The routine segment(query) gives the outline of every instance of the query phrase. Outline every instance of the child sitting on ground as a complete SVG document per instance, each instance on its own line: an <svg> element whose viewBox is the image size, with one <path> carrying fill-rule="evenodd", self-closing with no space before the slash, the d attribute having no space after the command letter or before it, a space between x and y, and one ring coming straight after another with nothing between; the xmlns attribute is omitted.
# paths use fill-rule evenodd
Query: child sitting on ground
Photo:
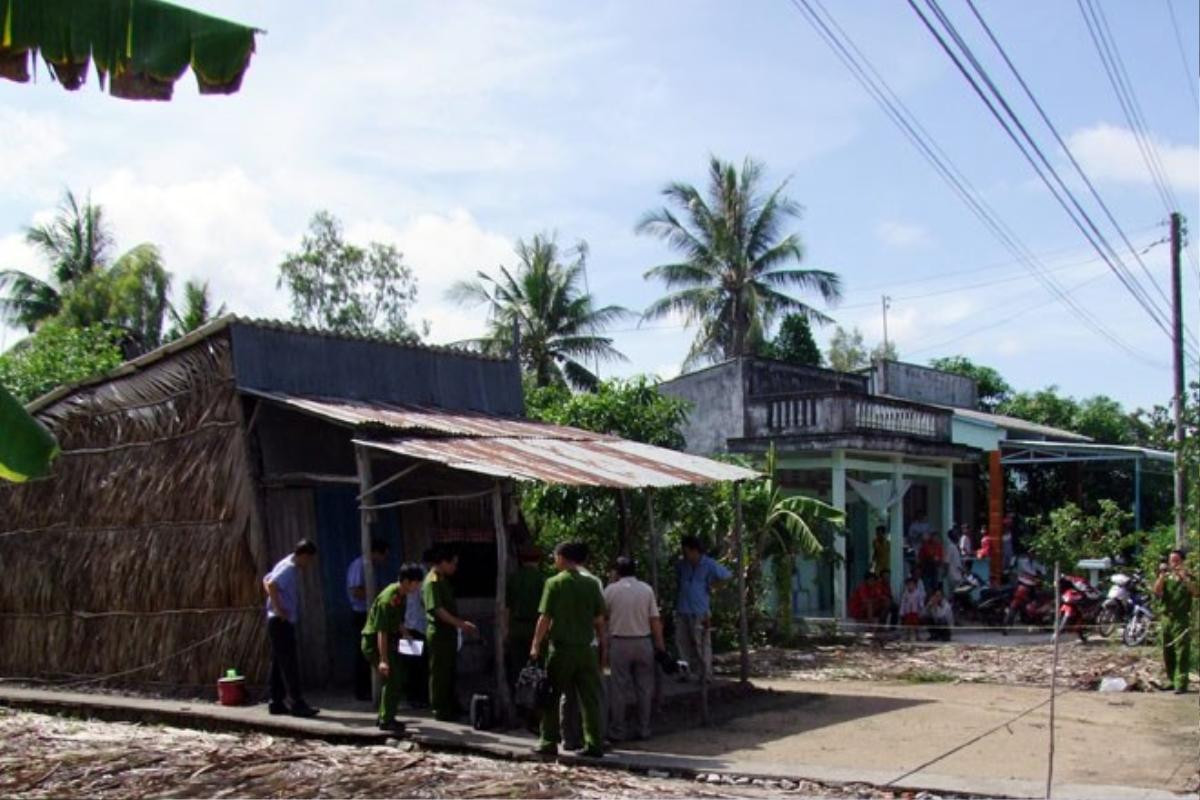
<svg viewBox="0 0 1200 800"><path fill-rule="evenodd" d="M900 599L899 614L901 623L906 633L906 638L911 641L916 640L921 614L924 607L924 593L915 577L910 576L905 579L905 587Z"/></svg>

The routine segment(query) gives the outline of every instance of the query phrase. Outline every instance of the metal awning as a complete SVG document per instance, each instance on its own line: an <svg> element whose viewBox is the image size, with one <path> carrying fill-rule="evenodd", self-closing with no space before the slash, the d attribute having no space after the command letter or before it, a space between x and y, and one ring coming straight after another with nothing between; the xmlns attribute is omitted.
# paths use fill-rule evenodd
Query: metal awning
<svg viewBox="0 0 1200 800"><path fill-rule="evenodd" d="M423 461L439 463L455 469L491 476L564 485L627 488L667 487L758 479L760 475L752 470L711 459L571 427L469 411L458 411L367 401L244 390L253 395L301 412L355 429L355 444ZM402 439L377 436L381 429L386 433L406 433Z"/></svg>
<svg viewBox="0 0 1200 800"><path fill-rule="evenodd" d="M356 439L354 443L370 448L425 461L440 463L452 468L492 476L562 485L624 488L659 488L757 479L761 476L752 470L698 456L613 437L599 437L589 440L494 437L408 438L385 441Z"/></svg>
<svg viewBox="0 0 1200 800"><path fill-rule="evenodd" d="M1001 443L1003 454L1000 462L1005 466L1014 465L1053 464L1108 461L1122 461L1174 463L1174 453L1134 446L1076 442L1054 442L1023 440L1008 440Z"/></svg>

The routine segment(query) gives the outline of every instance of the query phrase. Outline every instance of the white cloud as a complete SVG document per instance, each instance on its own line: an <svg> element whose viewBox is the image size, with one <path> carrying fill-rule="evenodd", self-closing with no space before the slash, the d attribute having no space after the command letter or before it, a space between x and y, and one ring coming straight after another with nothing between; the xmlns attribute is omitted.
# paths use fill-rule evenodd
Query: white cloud
<svg viewBox="0 0 1200 800"><path fill-rule="evenodd" d="M3 133L3 154L0 158L0 187L7 187L5 193L16 193L28 177L52 165L67 149L66 137L62 126L56 116L41 114L36 115L9 107L0 106L0 129Z"/></svg>
<svg viewBox="0 0 1200 800"><path fill-rule="evenodd" d="M901 248L921 247L929 245L932 241L928 232L921 226L886 219L878 224L875 231L876 235L885 245Z"/></svg>
<svg viewBox="0 0 1200 800"><path fill-rule="evenodd" d="M1136 137L1127 128L1101 123L1072 133L1068 138L1068 145L1087 173L1094 179L1125 183L1151 184L1152 180L1141 154ZM1174 145L1152 136L1155 147L1160 158L1166 179L1178 189L1193 190L1200 186L1200 148L1187 145Z"/></svg>

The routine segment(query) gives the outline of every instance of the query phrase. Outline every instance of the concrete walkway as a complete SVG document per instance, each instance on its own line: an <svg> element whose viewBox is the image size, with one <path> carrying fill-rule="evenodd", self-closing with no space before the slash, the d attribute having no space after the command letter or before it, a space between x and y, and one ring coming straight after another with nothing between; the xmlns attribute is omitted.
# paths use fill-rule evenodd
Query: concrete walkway
<svg viewBox="0 0 1200 800"><path fill-rule="evenodd" d="M907 776L886 759L875 757L878 747L889 753L904 751L904 739L862 738L814 712L829 698L829 687L806 684L799 693L788 687L788 696L773 695L786 710L759 709L746 716L710 729L700 738L693 730L660 736L637 749L618 749L605 756L602 765L642 772L656 771L687 778L714 773L752 778L808 780L832 784L863 783L915 791L1006 797L1043 797L1045 782L1021 777L989 777L988 771L922 770ZM327 708L314 720L269 715L264 706L225 707L202 701L181 701L0 686L0 705L53 713L73 714L111 720L144 721L210 730L249 730L278 735L316 738L343 743L381 743L390 737L373 726L373 713L362 705ZM463 725L409 717L406 738L433 748L473 752L506 759L529 759L533 738L523 733L478 732ZM1183 797L1160 788L1067 782L1055 783L1056 798L1143 798L1150 800ZM953 687L897 687L897 696L879 695L869 704L857 699L858 719L876 718L937 702L926 698L905 696L903 689L945 689ZM796 721L798 730L786 731L763 727L772 714ZM771 739L756 750L737 738L748 729ZM1127 746L1128 731L1114 730L1113 749ZM848 762L837 743L859 755ZM564 764L584 761L571 754L559 758ZM847 684L832 684L844 693L834 696L846 698ZM804 738L805 746L797 746L796 736Z"/></svg>

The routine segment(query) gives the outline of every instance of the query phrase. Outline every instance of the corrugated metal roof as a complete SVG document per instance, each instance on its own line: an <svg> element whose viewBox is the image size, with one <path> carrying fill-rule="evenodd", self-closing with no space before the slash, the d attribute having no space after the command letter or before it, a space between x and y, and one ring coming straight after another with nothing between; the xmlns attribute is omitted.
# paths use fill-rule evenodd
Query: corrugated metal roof
<svg viewBox="0 0 1200 800"><path fill-rule="evenodd" d="M411 438L382 441L355 439L356 444L412 458L440 463L455 469L511 479L564 485L627 488L669 487L755 479L761 477L754 471L710 459L613 437L602 437L594 434L592 439L517 438L510 437L425 439Z"/></svg>
<svg viewBox="0 0 1200 800"><path fill-rule="evenodd" d="M1081 434L1005 415L987 413L982 411L946 406L937 406L952 410L956 416L973 421L994 425L1010 432L1030 434L1036 436L1042 436L1066 441L1081 442L1092 442L1091 438Z"/></svg>
<svg viewBox="0 0 1200 800"><path fill-rule="evenodd" d="M247 393L326 419L358 427L379 426L400 432L420 432L439 435L476 438L499 437L515 439L606 440L615 438L581 429L522 419L465 411L450 411L431 407L306 396L295 396L274 392L243 390Z"/></svg>

